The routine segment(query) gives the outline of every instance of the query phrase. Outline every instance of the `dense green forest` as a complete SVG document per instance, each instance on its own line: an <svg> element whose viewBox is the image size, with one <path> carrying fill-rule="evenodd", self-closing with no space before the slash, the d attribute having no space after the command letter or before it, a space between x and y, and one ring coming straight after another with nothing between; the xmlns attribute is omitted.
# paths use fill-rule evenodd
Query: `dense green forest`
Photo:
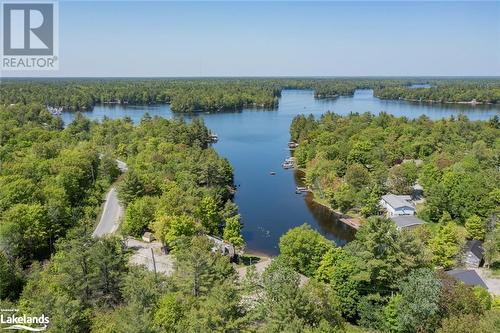
<svg viewBox="0 0 500 333"><path fill-rule="evenodd" d="M37 103L52 106L62 107L68 110L89 110L97 103L128 104L145 104L170 103L173 112L186 112L232 110L238 110L245 106L272 108L276 105L279 92L272 83L256 84L252 81L238 80L99 80L67 80L43 81L4 81L0 87L0 103L7 104L24 104Z"/></svg>
<svg viewBox="0 0 500 333"><path fill-rule="evenodd" d="M323 284L322 288L333 295L338 312L346 323L357 323L361 332L496 332L500 327L500 313L498 305L484 289L464 285L434 267L432 252L428 246L428 235L422 229L410 229L399 231L391 220L380 217L371 217L359 228L354 240L342 248L337 247L307 225L292 229L282 236L279 243L280 255L276 261L282 261L308 277L315 283ZM283 331L301 332L299 330L285 329Z"/></svg>
<svg viewBox="0 0 500 333"><path fill-rule="evenodd" d="M225 238L238 246L243 246L243 241L240 231L241 225L237 207L231 200L233 192L233 171L228 161L220 158L209 145L211 140L209 131L200 119L195 119L188 125L181 121L171 121L160 118L152 118L146 115L138 126L134 126L129 119L108 120L96 127L93 138L98 145L107 147L128 163L128 170L118 183L118 197L126 208L123 229L124 233L138 238L146 231L153 231L158 238L170 247L174 246L179 237L204 233Z"/></svg>
<svg viewBox="0 0 500 333"><path fill-rule="evenodd" d="M304 168L308 185L314 189L317 199L336 210L366 217L379 214L380 209L379 202L381 196L386 193L403 194L413 194L415 184L420 184L423 188L425 199L417 208L419 216L426 221L439 223L430 245L434 250L434 263L443 267L452 267L456 263L454 259L465 236L481 240L497 237L492 229L500 206L500 175L498 171L500 160L500 124L497 116L488 121L470 121L464 116L434 121L422 116L414 120L399 118L383 113L377 116L370 114L351 114L344 117L331 113L326 113L319 119L300 115L293 120L290 130L292 139L300 143L294 154L299 167ZM453 235L453 248L444 254L441 239L447 235ZM491 265L498 265L498 250L493 249ZM466 235L460 227L465 226Z"/></svg>
<svg viewBox="0 0 500 333"><path fill-rule="evenodd" d="M124 79L68 79L46 80L4 80L0 85L0 105L39 103L54 107L62 107L67 110L89 110L97 103L130 104L146 104L169 103L173 112L191 112L206 111L211 112L239 110L244 107L273 108L277 106L282 89L313 89L316 98L333 98L343 95L352 95L356 89L374 89L375 96L388 99L400 99L442 102L468 102L474 99L479 103L500 103L500 80L486 79L423 79L419 78L397 79L354 78L350 79L292 79L254 78L256 79L151 79L146 80ZM430 88L411 89L411 84L430 84Z"/></svg>
<svg viewBox="0 0 500 333"><path fill-rule="evenodd" d="M149 273L140 269L128 271L128 252L119 238L94 239L90 237L101 205L104 192L118 179L120 198L127 207L127 217L124 226L124 233L139 237L144 230L152 229L162 241L178 251L193 238L207 233L226 238L237 246L243 246L240 221L236 206L231 202L233 181L232 169L227 160L220 158L210 146L210 133L201 120L195 120L188 124L178 120L169 120L144 116L140 124L135 125L128 119L111 121L106 119L101 123L93 122L79 115L66 129L60 118L51 116L44 107L35 105L0 107L0 302L3 309L17 307L25 314L38 316L42 313L53 319L49 331L58 332L87 332L98 319L95 314L100 311L107 313L116 307L124 305L126 280L134 287L138 284L138 275L147 279ZM210 250L212 245L205 242L200 248L210 260L220 260L225 269L233 269L226 258L215 259ZM115 158L126 161L129 170L121 177ZM148 223L149 211L154 217L155 223ZM116 332L137 332L141 330L118 330Z"/></svg>
<svg viewBox="0 0 500 333"><path fill-rule="evenodd" d="M497 115L488 121L470 121L464 116L433 121L424 116L414 120L399 118L383 113L377 116L370 114L351 114L345 117L328 112L318 119L301 115L294 119L290 127L291 138L300 144L294 153L297 163L305 172L307 185L314 190L315 199L336 210L358 216L363 220L354 241L339 250L306 225L290 231L280 239L280 253L299 272L329 284L340 298L341 312L344 318L368 329L386 332L491 332L500 330L499 312L483 312L471 303L488 304L486 293L456 283L440 270L460 266L465 239L485 240L485 264L497 272L500 267L500 229L495 224L500 211L500 123ZM422 185L425 199L417 205L418 216L429 223L414 229L398 231L392 221L380 216L380 197L385 193L414 194L414 184ZM454 302L462 303L455 307Z"/></svg>

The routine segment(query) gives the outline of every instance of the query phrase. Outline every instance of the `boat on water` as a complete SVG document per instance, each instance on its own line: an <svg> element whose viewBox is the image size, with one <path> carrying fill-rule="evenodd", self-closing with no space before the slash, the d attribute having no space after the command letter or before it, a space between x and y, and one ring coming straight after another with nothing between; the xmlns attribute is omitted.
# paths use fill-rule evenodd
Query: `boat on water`
<svg viewBox="0 0 500 333"><path fill-rule="evenodd" d="M219 138L217 134L210 134L210 138L211 142L215 143L218 142Z"/></svg>
<svg viewBox="0 0 500 333"><path fill-rule="evenodd" d="M276 175L276 172L272 171L271 170L270 175L274 175L272 176Z"/></svg>
<svg viewBox="0 0 500 333"><path fill-rule="evenodd" d="M288 148L293 149L297 148L299 145L299 144L293 141L289 141L291 142L288 142Z"/></svg>

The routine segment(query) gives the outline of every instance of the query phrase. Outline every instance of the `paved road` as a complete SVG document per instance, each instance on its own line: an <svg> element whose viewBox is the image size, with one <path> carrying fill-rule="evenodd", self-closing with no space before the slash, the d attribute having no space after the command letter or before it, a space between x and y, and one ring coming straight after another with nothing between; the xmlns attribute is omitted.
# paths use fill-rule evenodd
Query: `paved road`
<svg viewBox="0 0 500 333"><path fill-rule="evenodd" d="M102 214L99 223L91 236L95 237L99 237L110 234L114 233L118 228L120 224L123 213L123 208L119 202L117 195L117 191L115 186L112 186L108 192L106 198Z"/></svg>
<svg viewBox="0 0 500 333"><path fill-rule="evenodd" d="M91 236L96 237L101 237L116 232L121 222L123 215L124 210L119 201L117 195L117 191L115 186L112 186L108 192L106 196L104 207L101 216L99 223ZM121 172L127 171L127 165L122 161L116 159L117 165Z"/></svg>

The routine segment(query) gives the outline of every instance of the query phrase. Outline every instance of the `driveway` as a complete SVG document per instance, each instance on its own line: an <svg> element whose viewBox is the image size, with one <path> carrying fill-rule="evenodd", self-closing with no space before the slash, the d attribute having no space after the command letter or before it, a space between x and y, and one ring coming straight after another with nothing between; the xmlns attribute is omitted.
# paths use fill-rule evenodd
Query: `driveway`
<svg viewBox="0 0 500 333"><path fill-rule="evenodd" d="M150 271L154 271L154 267L156 263L156 271L170 276L174 271L174 260L172 256L164 254L161 250L162 246L160 242L153 242L149 243L133 239L127 239L125 242L126 247L135 250L135 252L131 257L129 261L131 264L144 266ZM154 256L154 263L153 260L153 254Z"/></svg>
<svg viewBox="0 0 500 333"><path fill-rule="evenodd" d="M500 278L496 277L492 275L491 270L484 268L476 268L475 270L485 283L488 288L489 292L497 296L500 296Z"/></svg>

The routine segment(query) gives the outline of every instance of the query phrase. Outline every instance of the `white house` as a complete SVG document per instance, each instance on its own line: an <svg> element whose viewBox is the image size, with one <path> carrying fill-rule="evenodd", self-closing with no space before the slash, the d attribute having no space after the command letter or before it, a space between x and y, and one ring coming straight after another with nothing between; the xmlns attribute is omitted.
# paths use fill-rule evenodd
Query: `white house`
<svg viewBox="0 0 500 333"><path fill-rule="evenodd" d="M380 201L380 205L386 210L389 217L393 216L406 215L416 215L416 208L409 195L401 195L387 194L382 197Z"/></svg>

